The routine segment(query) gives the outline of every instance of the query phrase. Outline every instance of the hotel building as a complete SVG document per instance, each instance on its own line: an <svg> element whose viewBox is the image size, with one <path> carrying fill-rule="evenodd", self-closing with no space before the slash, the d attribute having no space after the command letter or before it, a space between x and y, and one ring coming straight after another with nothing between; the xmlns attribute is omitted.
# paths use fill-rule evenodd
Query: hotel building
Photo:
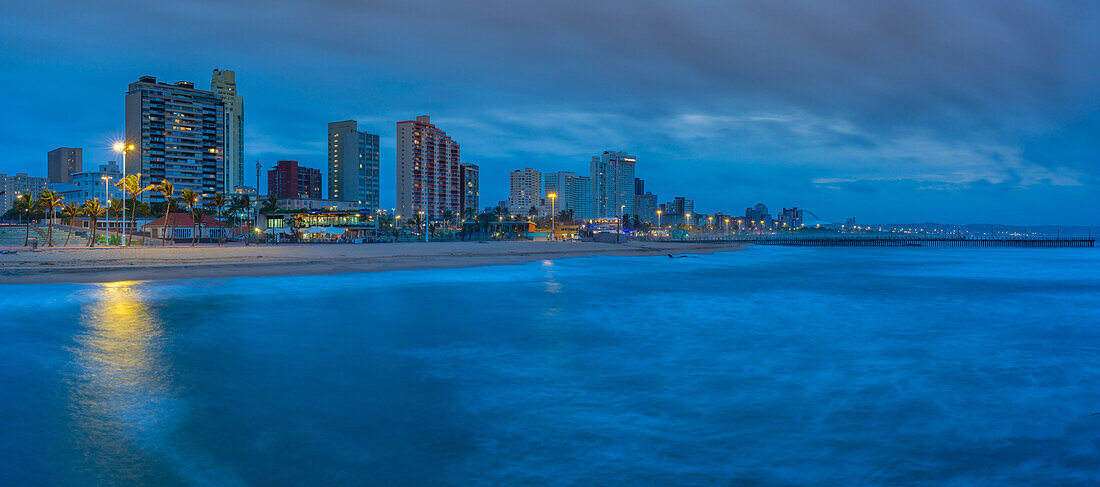
<svg viewBox="0 0 1100 487"><path fill-rule="evenodd" d="M593 156L590 164L592 187L592 202L594 218L618 218L623 214L633 210L634 206L635 180L635 170L636 158L624 152L605 151L601 156Z"/></svg>
<svg viewBox="0 0 1100 487"><path fill-rule="evenodd" d="M460 218L466 218L467 209L472 209L475 217L479 211L479 166L471 163L460 163L460 186L462 189L462 194L459 214Z"/></svg>
<svg viewBox="0 0 1100 487"><path fill-rule="evenodd" d="M216 95L222 102L224 111L224 145L225 183L226 193L234 192L235 188L245 186L244 149L244 127L243 98L237 91L234 71L214 69L212 76L210 91Z"/></svg>
<svg viewBox="0 0 1100 487"><path fill-rule="evenodd" d="M61 147L48 152L47 159L47 175L49 183L72 183L71 175L82 171L82 148L73 148Z"/></svg>
<svg viewBox="0 0 1100 487"><path fill-rule="evenodd" d="M463 190L460 173L460 146L445 133L430 122L430 117L425 115L412 120L397 122L397 179L396 183L397 215L406 218L423 211L428 217L439 217L446 209L460 215Z"/></svg>
<svg viewBox="0 0 1100 487"><path fill-rule="evenodd" d="M379 135L366 132L358 131L357 122L352 120L328 123L328 176L329 180L328 199L340 201L356 202L359 208L373 211L379 208Z"/></svg>
<svg viewBox="0 0 1100 487"><path fill-rule="evenodd" d="M540 207L542 203L542 178L540 172L530 168L510 172L510 188L508 204L509 212L513 215L527 216L532 207Z"/></svg>
<svg viewBox="0 0 1100 487"><path fill-rule="evenodd" d="M207 198L216 193L226 193L224 111L222 100L212 92L195 89L192 82L181 81L171 84L159 82L153 76L144 76L130 85L126 97L126 142L136 147L126 155L124 172L128 174L141 173L145 182L167 180L173 184L177 193L188 188ZM150 201L163 201L163 197L159 192L145 192Z"/></svg>

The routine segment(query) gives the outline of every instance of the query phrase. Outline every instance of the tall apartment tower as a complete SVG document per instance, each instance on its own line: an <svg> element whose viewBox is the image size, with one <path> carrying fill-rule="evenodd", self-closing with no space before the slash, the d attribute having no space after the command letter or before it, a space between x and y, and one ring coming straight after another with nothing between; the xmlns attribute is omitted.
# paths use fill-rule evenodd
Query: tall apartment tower
<svg viewBox="0 0 1100 487"><path fill-rule="evenodd" d="M542 203L542 176L540 172L530 168L510 172L510 188L508 204L509 212L514 215L528 215L531 207L539 207Z"/></svg>
<svg viewBox="0 0 1100 487"><path fill-rule="evenodd" d="M0 174L0 212L5 212L12 209L15 199L24 194L29 194L37 198L37 196L42 190L47 188L48 178L38 177L31 177L24 173L20 173L12 176L8 176L4 174Z"/></svg>
<svg viewBox="0 0 1100 487"><path fill-rule="evenodd" d="M592 218L592 192L591 179L586 176L577 176L574 172L562 171L544 175L544 194L556 193L557 197L553 205L557 211L563 210L567 211L572 210L574 219L583 219Z"/></svg>
<svg viewBox="0 0 1100 487"><path fill-rule="evenodd" d="M425 115L412 120L397 122L397 181L396 185L397 203L397 215L407 219L420 212L437 217L448 209L459 215L462 192L460 181L460 146L444 132L430 123L430 117Z"/></svg>
<svg viewBox="0 0 1100 487"><path fill-rule="evenodd" d="M379 209L379 135L358 130L356 121L349 120L328 123L328 199L342 201L357 201L361 208L373 211Z"/></svg>
<svg viewBox="0 0 1100 487"><path fill-rule="evenodd" d="M227 188L225 176L225 124L222 100L212 92L195 89L192 82L181 81L171 84L159 82L153 76L144 76L130 85L126 97L126 142L136 147L126 155L124 172L128 174L141 173L145 182L167 180L173 183L176 191L190 189L201 194L205 198L217 193L225 193ZM150 201L163 201L163 196L155 192L145 192Z"/></svg>
<svg viewBox="0 0 1100 487"><path fill-rule="evenodd" d="M624 152L605 151L601 156L593 156L590 166L592 186L592 205L595 218L618 218L623 214L632 211L634 207L635 177L634 179L636 158Z"/></svg>
<svg viewBox="0 0 1100 487"><path fill-rule="evenodd" d="M82 148L75 148L61 147L48 152L47 163L47 175L49 183L72 183L71 175L82 171Z"/></svg>
<svg viewBox="0 0 1100 487"><path fill-rule="evenodd" d="M212 76L210 91L214 93L222 102L224 110L224 155L226 192L232 192L235 188L245 186L244 147L244 124L243 101L237 90L234 71L214 69Z"/></svg>
<svg viewBox="0 0 1100 487"><path fill-rule="evenodd" d="M467 209L472 209L475 217L479 210L479 166L471 163L461 163L459 167L460 169L460 186L462 189L462 194L460 202L460 210L458 214L461 218L467 218Z"/></svg>

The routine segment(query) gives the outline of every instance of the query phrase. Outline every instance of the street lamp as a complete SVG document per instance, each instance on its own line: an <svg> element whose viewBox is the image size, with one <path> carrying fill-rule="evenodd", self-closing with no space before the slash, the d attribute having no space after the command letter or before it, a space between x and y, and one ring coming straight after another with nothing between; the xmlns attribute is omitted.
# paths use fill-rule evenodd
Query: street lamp
<svg viewBox="0 0 1100 487"><path fill-rule="evenodd" d="M662 210L659 209L655 211L658 217L658 227L660 230L661 226L662 228L661 221Z"/></svg>
<svg viewBox="0 0 1100 487"><path fill-rule="evenodd" d="M622 225L622 216L618 217L619 228L619 232L621 235ZM625 210L625 204L621 205L620 206L620 215L623 215L623 213Z"/></svg>
<svg viewBox="0 0 1100 487"><path fill-rule="evenodd" d="M691 228L691 213L685 213L685 225L689 226L688 227L689 232Z"/></svg>
<svg viewBox="0 0 1100 487"><path fill-rule="evenodd" d="M428 221L427 217L426 212L422 211L420 213L423 219L424 219L425 239L425 243L429 243L428 228Z"/></svg>
<svg viewBox="0 0 1100 487"><path fill-rule="evenodd" d="M555 233L555 209L556 211L555 203L557 194L552 192L546 195L551 199L552 208L551 215L551 239L554 239Z"/></svg>
<svg viewBox="0 0 1100 487"><path fill-rule="evenodd" d="M134 145L130 144L124 144L122 141L114 144L113 149L122 154L122 165L120 182L126 178L126 152L134 149ZM125 200L125 194L123 194L123 205L121 226L122 232L120 239L120 246L126 246L126 228L125 221L126 217Z"/></svg>
<svg viewBox="0 0 1100 487"><path fill-rule="evenodd" d="M729 224L730 220L729 218L725 218L724 220L725 226L725 230L728 235L729 232Z"/></svg>

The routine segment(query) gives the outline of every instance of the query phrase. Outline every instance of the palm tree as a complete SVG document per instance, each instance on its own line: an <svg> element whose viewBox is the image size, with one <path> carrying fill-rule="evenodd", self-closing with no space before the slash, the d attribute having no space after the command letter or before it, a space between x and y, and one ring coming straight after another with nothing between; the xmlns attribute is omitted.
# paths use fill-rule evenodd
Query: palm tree
<svg viewBox="0 0 1100 487"><path fill-rule="evenodd" d="M196 216L195 208L200 198L199 194L190 189L184 189L181 193L181 199L184 204L187 205L189 213L191 213L193 220ZM195 226L193 226L192 239L192 246L194 246L195 240L195 233L194 235ZM198 213L198 218L201 222L201 209Z"/></svg>
<svg viewBox="0 0 1100 487"><path fill-rule="evenodd" d="M533 205L529 208L528 213L529 217L533 217L537 215L538 215L539 211L537 207Z"/></svg>
<svg viewBox="0 0 1100 487"><path fill-rule="evenodd" d="M165 219L162 234L162 245L166 244L169 215L170 215L172 205L174 201L174 187L173 183L167 180L161 180L163 181L155 186L154 190L160 193L165 198Z"/></svg>
<svg viewBox="0 0 1100 487"><path fill-rule="evenodd" d="M192 235L192 239L191 246L195 246L196 239L201 233L201 225L203 220L204 214L204 210L200 207L195 207L191 209L191 214L193 222Z"/></svg>
<svg viewBox="0 0 1100 487"><path fill-rule="evenodd" d="M23 213L26 220L26 233L24 246L28 246L29 242L29 232L30 220L29 216L35 205L32 196L29 194L23 194L18 197L12 207L18 212Z"/></svg>
<svg viewBox="0 0 1100 487"><path fill-rule="evenodd" d="M53 221L57 209L64 205L60 201L64 198L54 191L45 188L39 195L37 203L40 208L50 216L47 225L47 247L53 247L52 234L52 229Z"/></svg>
<svg viewBox="0 0 1100 487"><path fill-rule="evenodd" d="M64 219L68 224L68 233L64 245L67 246L72 233L74 219L82 214L81 207L75 203L65 203L61 209L61 213Z"/></svg>
<svg viewBox="0 0 1100 487"><path fill-rule="evenodd" d="M274 195L268 195L263 201L260 208L259 212L266 214L273 213L279 209L278 204L278 198Z"/></svg>
<svg viewBox="0 0 1100 487"><path fill-rule="evenodd" d="M409 221L409 223L418 233L420 228L424 225L424 219L420 213L415 213L413 217Z"/></svg>
<svg viewBox="0 0 1100 487"><path fill-rule="evenodd" d="M448 209L441 212L441 219L445 222L448 227L450 227L452 222L455 220L455 214L452 210Z"/></svg>
<svg viewBox="0 0 1100 487"><path fill-rule="evenodd" d="M87 199L83 206L83 213L90 218L91 222L92 234L88 244L89 247L93 247L97 239L96 235L98 218L106 213L106 208L102 206L98 200L92 199Z"/></svg>
<svg viewBox="0 0 1100 487"><path fill-rule="evenodd" d="M211 198L211 200L207 203L216 210L215 215L224 219L224 208L227 202L225 195L221 193L216 193ZM219 234L219 244L224 241L224 225L222 225Z"/></svg>
<svg viewBox="0 0 1100 487"><path fill-rule="evenodd" d="M155 189L156 185L152 184L142 187L141 184L141 173L128 175L114 185L120 188L126 193L129 193L130 197L133 201L131 215L131 229L130 234L126 236L128 246L132 240L133 229L136 225L137 203L138 196L147 191Z"/></svg>
<svg viewBox="0 0 1100 487"><path fill-rule="evenodd" d="M109 245L110 241L109 222L110 213L114 212L117 218L121 218L121 216L125 203L122 199L115 199L110 201L109 205L106 209L107 225L106 237ZM115 232L120 233L120 229ZM120 240L122 238L120 234Z"/></svg>

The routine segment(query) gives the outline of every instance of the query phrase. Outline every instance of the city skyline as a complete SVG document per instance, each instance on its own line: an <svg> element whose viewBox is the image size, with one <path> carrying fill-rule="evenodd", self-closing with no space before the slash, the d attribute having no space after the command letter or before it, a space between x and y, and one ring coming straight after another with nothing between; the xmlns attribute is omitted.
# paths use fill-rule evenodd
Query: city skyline
<svg viewBox="0 0 1100 487"><path fill-rule="evenodd" d="M354 119L380 133L381 208L394 207L395 123L426 113L463 147L462 160L479 164L482 205L507 198L509 171L519 167L584 174L592 153L623 150L645 162L637 171L661 199L686 194L704 211L734 211L757 202L810 209L827 220L969 223L1098 224L1096 133L1099 126L1096 40L1089 28L1098 17L1097 7L1011 4L998 8L930 3L915 11L901 4L857 10L809 8L799 14L759 6L733 5L744 28L719 30L703 13L670 6L630 14L649 29L653 42L607 22L614 9L602 6L501 6L493 18L481 18L445 5L422 19L429 27L457 14L463 21L487 24L481 31L458 34L432 30L399 46L392 29L418 17L404 6L387 6L391 18L354 45L358 49L318 55L328 49L294 37L282 54L249 38L257 28L244 17L257 6L245 3L225 9L225 17L197 30L215 29L223 22L242 22L240 32L224 31L188 45L138 40L153 30L179 33L181 14L151 4L137 29L90 35L103 22L125 22L125 9L74 4L49 20L74 27L40 41L28 34L47 22L42 6L10 5L3 20L5 53L0 58L12 89L0 126L9 153L0 162L0 173L45 176L46 152L61 147L82 147L88 168L116 159L109 146L123 134L125 84L147 74L168 82L186 80L201 85L212 68L234 70L239 91L247 97L244 165L260 160L268 170L279 159L299 160L306 167L326 168L324 123ZM269 12L286 29L300 34L330 19L324 10L292 23L285 8ZM536 13L556 28L511 29L509 23ZM579 46L574 58L546 52L537 35L552 36L556 46ZM609 82L591 74L615 68L628 75ZM905 35L888 33L900 18L907 18ZM318 38L343 34L347 28L340 24ZM91 7L100 15L85 24L79 22ZM450 56L418 46L445 45ZM744 47L729 53L718 48L732 42ZM357 11L355 17L373 26L367 11ZM766 47L770 43L793 50L786 55ZM508 62L541 53L538 61ZM828 27L836 38L814 37ZM487 8L466 8L483 16Z"/></svg>

